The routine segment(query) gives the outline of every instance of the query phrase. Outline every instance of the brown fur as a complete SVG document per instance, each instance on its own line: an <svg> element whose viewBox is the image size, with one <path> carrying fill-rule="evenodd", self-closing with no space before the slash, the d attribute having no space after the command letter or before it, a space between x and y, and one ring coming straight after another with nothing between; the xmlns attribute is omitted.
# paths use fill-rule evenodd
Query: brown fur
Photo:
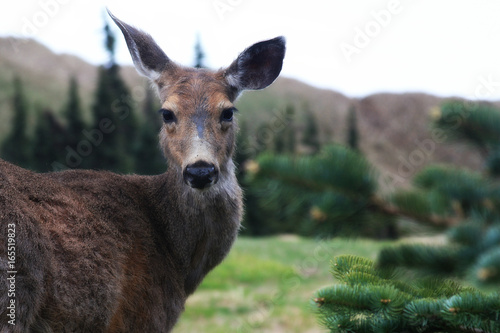
<svg viewBox="0 0 500 333"><path fill-rule="evenodd" d="M8 223L16 224L16 279L17 325L11 328L13 332L28 332L30 327L46 323L56 331L101 332L156 332L169 331L182 311L185 299L196 287L206 273L223 259L235 238L241 214L241 192L237 189L234 196L224 194L211 198L210 209L186 209L182 187L187 187L169 172L156 177L121 176L105 172L83 171L70 171L48 174L35 174L2 161L0 165L1 185L0 202L2 237L7 234L6 228ZM7 303L6 276L2 276L0 294L2 325L4 330L10 326L5 325ZM0 247L0 253L3 260L5 247Z"/></svg>
<svg viewBox="0 0 500 333"><path fill-rule="evenodd" d="M178 119L175 123L165 123L160 134L160 143L170 164L166 174L154 176L120 175L109 172L75 170L44 174L37 174L0 160L0 234L4 245L0 247L0 266L2 273L0 284L0 332L170 332L183 310L186 298L193 292L207 273L224 259L236 237L242 213L242 194L236 180L232 158L235 142L236 122L221 121L221 112L231 106L237 95L251 79L252 89L260 89L270 84L270 78L277 76L284 54L284 41L280 38L265 43L264 47L247 49L232 66L233 70L216 72L183 68L171 63L149 36L112 17L123 31L135 62L141 72L150 74L158 89L163 108L173 111ZM187 166L200 160L215 165L219 180L202 189L190 187L182 174ZM15 296L8 296L8 270L7 247L8 229L15 225ZM16 300L15 325L8 324L7 307L12 299ZM272 66L264 65L262 80L254 69L269 55Z"/></svg>

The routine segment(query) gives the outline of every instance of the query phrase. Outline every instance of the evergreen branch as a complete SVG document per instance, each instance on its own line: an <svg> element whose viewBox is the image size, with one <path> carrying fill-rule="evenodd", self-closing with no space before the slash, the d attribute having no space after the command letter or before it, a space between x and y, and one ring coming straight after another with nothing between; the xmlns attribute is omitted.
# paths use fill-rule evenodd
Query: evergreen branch
<svg viewBox="0 0 500 333"><path fill-rule="evenodd" d="M387 277L383 271L375 267L373 261L359 257L345 255L332 259L332 272L340 281L349 284L340 284L318 291L313 301L317 304L317 313L322 324L332 332L354 332L358 333L391 332L419 333L423 332L458 333L456 332L496 333L500 331L500 294L486 295L470 287L466 288L461 287L454 282L436 279L410 283L400 281L393 277ZM405 293L404 289L412 289L412 294Z"/></svg>
<svg viewBox="0 0 500 333"><path fill-rule="evenodd" d="M440 110L434 114L434 125L438 128L447 132L450 137L460 140L465 140L474 144L478 147L483 156L486 157L490 154L491 147L497 145L500 141L500 137L498 130L500 123L500 113L499 109L491 105L476 103L472 104L459 101L450 101L443 104Z"/></svg>
<svg viewBox="0 0 500 333"><path fill-rule="evenodd" d="M252 176L256 179L271 179L276 181L280 184L286 184L287 188L294 188L297 193L324 193L328 192L333 193L337 193L346 198L356 206L363 207L375 213L380 213L387 216L396 217L404 217L423 222L435 227L442 228L457 225L461 220L456 217L452 217L442 216L434 214L430 215L423 215L410 210L406 210L384 201L379 197L374 195L372 191L365 192L361 191L357 188L340 186L333 180L329 182L325 181L318 181L318 177L313 177L307 174L308 165L305 159L299 161L284 157L273 157L263 156L254 168L256 171ZM330 176L335 178L335 175Z"/></svg>
<svg viewBox="0 0 500 333"><path fill-rule="evenodd" d="M384 201L378 196L373 196L371 199L372 208L378 211L390 216L401 217L406 217L417 221L426 223L432 226L445 229L449 227L458 225L461 221L461 219L457 217L445 216L441 216L433 214L431 215L424 215L418 214L413 211L405 210Z"/></svg>

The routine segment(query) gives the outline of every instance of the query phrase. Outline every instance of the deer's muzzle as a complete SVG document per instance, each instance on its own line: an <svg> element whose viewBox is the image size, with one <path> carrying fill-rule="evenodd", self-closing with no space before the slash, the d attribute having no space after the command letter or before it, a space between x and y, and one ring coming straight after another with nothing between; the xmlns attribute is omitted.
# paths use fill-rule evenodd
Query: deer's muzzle
<svg viewBox="0 0 500 333"><path fill-rule="evenodd" d="M215 165L208 163L204 161L199 161L192 164L188 165L185 169L183 173L184 180L187 184L193 188L200 189L205 189L217 183L218 179L218 171Z"/></svg>

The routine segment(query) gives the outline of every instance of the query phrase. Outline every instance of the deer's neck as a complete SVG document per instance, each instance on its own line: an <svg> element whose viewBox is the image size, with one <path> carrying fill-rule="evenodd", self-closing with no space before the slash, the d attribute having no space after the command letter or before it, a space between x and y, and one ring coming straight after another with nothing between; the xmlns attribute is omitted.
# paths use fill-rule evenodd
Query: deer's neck
<svg viewBox="0 0 500 333"><path fill-rule="evenodd" d="M165 174L152 178L152 197L155 203L157 215L157 222L163 230L166 249L173 256L174 260L181 271L186 273L185 289L188 294L194 290L206 273L222 261L228 252L236 237L239 228L242 211L242 194L234 173L234 166L231 161L228 172L221 173L219 181L209 189L204 191L193 189L184 183L181 172L171 167Z"/></svg>

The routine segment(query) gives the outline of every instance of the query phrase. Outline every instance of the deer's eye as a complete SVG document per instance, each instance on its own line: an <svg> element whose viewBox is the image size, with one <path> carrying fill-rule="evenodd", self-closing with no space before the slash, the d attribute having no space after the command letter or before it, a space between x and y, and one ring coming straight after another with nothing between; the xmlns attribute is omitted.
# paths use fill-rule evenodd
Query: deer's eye
<svg viewBox="0 0 500 333"><path fill-rule="evenodd" d="M161 109L158 111L162 114L163 120L167 124L176 122L177 120L173 111L166 109Z"/></svg>
<svg viewBox="0 0 500 333"><path fill-rule="evenodd" d="M232 121L234 112L236 111L236 108L232 107L230 108L224 109L221 115L221 121L225 121L228 122Z"/></svg>

